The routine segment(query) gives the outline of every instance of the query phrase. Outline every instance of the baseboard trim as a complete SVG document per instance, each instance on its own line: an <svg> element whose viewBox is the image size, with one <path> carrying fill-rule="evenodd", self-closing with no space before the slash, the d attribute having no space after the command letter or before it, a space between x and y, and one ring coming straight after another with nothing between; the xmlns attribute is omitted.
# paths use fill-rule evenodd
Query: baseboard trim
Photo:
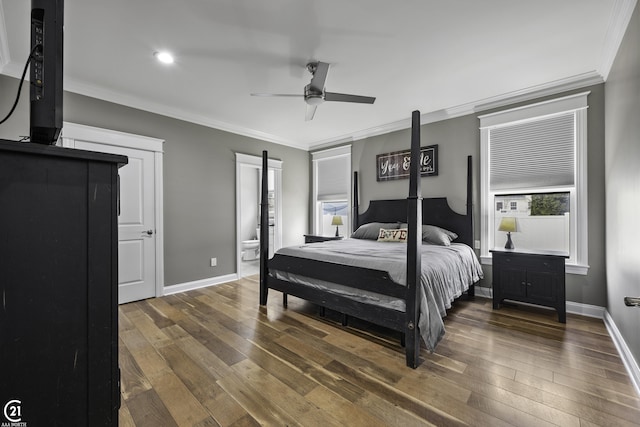
<svg viewBox="0 0 640 427"><path fill-rule="evenodd" d="M217 285L230 282L238 279L238 275L235 273L227 275L204 279L199 280L175 285L165 286L163 290L163 295L170 295L191 290L193 290L210 286Z"/></svg>
<svg viewBox="0 0 640 427"><path fill-rule="evenodd" d="M492 299L492 288L485 287L481 287L476 285L475 288L475 296L491 299Z"/></svg>
<svg viewBox="0 0 640 427"><path fill-rule="evenodd" d="M579 303L570 301L566 301L566 309L567 313L577 314L579 315L601 319L603 319L606 311L604 307L587 304Z"/></svg>
<svg viewBox="0 0 640 427"><path fill-rule="evenodd" d="M603 319L606 327L614 343L623 362L636 391L640 396L640 370L636 361L615 323L613 319L606 309L604 313Z"/></svg>

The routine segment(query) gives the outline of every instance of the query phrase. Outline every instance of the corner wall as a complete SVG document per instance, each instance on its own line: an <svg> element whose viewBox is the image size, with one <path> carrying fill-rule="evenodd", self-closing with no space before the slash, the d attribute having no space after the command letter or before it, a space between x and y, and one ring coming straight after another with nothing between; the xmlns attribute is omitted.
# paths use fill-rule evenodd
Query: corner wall
<svg viewBox="0 0 640 427"><path fill-rule="evenodd" d="M625 296L640 296L640 229L638 222L640 214L640 7L637 4L605 85L605 118L606 130L605 135L606 201L606 253L608 302L607 309L619 332L636 362L640 359L640 307L625 307L623 300Z"/></svg>

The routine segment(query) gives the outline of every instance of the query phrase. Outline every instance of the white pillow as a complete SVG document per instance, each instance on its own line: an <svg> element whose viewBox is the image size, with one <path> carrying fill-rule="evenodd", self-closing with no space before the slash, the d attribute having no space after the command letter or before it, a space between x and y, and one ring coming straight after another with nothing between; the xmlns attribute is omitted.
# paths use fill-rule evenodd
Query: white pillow
<svg viewBox="0 0 640 427"><path fill-rule="evenodd" d="M406 242L407 240L408 231L405 227L405 229L380 229L377 241L382 242Z"/></svg>

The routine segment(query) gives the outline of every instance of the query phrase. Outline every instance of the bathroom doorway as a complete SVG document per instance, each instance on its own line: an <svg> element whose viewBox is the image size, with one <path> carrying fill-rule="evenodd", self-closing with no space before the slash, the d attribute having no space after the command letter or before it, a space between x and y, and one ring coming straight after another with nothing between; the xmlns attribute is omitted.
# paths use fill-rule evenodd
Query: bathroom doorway
<svg viewBox="0 0 640 427"><path fill-rule="evenodd" d="M259 229L263 226L260 222L260 197L262 161L261 157L236 153L236 225L237 231L236 244L238 277L243 277L259 273L259 258L260 254ZM281 226L281 183L282 161L270 159L268 163L269 169L268 173L269 185L268 189L269 205L269 256L273 255L274 251L280 248L282 239Z"/></svg>

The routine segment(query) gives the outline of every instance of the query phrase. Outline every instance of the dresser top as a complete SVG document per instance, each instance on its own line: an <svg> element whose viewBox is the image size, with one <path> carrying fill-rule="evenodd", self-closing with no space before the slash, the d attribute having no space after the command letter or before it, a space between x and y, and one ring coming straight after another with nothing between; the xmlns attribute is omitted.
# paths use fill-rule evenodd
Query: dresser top
<svg viewBox="0 0 640 427"><path fill-rule="evenodd" d="M62 157L67 158L116 163L120 166L126 165L129 162L127 156L76 149L59 147L60 146L22 142L0 139L0 152L17 152L40 156Z"/></svg>

